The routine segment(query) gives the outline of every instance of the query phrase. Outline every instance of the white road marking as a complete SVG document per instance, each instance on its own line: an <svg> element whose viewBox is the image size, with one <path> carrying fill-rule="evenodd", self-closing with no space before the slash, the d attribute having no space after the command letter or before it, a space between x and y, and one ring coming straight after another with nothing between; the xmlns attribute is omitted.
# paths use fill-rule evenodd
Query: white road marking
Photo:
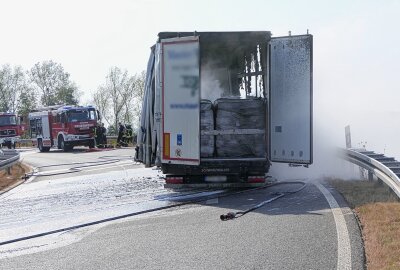
<svg viewBox="0 0 400 270"><path fill-rule="evenodd" d="M219 202L218 198L213 198L215 199L210 199L206 201L206 204L218 204Z"/></svg>
<svg viewBox="0 0 400 270"><path fill-rule="evenodd" d="M351 252L350 239L349 234L344 216L340 207L329 190L328 190L322 185L318 183L315 183L316 186L321 192L325 197L331 208L334 218L336 226L337 235L338 243L338 251L337 270L344 270L351 269L352 266L351 261Z"/></svg>

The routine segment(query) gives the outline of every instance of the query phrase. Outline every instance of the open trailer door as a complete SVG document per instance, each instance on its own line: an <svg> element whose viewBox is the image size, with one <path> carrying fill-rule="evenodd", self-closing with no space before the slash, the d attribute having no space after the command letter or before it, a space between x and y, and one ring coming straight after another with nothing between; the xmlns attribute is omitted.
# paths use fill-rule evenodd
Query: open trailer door
<svg viewBox="0 0 400 270"><path fill-rule="evenodd" d="M313 163L312 124L313 119L312 82L312 35L304 35L300 36L293 36L272 38L269 47L269 61L270 65L269 80L269 138L270 142L269 157L271 161L288 163L309 164Z"/></svg>
<svg viewBox="0 0 400 270"><path fill-rule="evenodd" d="M199 75L200 71L199 48L199 37L188 37L165 39L161 40L161 51L162 55L161 59L162 87L162 149L162 163L193 165L200 165L200 84Z"/></svg>

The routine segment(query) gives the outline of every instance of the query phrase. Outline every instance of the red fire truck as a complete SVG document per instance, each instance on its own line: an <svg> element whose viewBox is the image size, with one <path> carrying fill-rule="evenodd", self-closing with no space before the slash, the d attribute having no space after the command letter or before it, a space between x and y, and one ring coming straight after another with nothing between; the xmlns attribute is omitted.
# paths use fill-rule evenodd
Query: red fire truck
<svg viewBox="0 0 400 270"><path fill-rule="evenodd" d="M21 124L20 123L19 119L16 114L10 113L4 113L0 112L0 147L5 146L11 149L11 148L15 148L15 144L20 141L20 136L24 133L25 129L25 126Z"/></svg>
<svg viewBox="0 0 400 270"><path fill-rule="evenodd" d="M35 145L39 148L40 152L48 152L52 146L64 151L68 151L72 150L74 146L87 146L91 148L95 148L95 128L99 119L99 113L93 106L66 106L51 106L29 113L30 134L34 145Z"/></svg>

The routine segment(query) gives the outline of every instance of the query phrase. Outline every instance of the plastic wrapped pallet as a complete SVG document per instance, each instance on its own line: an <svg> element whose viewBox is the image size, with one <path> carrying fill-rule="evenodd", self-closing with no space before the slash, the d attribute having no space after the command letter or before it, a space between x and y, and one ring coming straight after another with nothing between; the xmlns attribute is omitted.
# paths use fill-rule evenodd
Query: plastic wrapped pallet
<svg viewBox="0 0 400 270"><path fill-rule="evenodd" d="M200 127L201 131L210 131L214 130L214 115L212 102L208 100L201 100L200 113ZM213 157L214 149L214 136L212 135L201 135L200 144L200 153L201 157Z"/></svg>
<svg viewBox="0 0 400 270"><path fill-rule="evenodd" d="M215 103L216 113L216 120L215 125L217 130L248 129L265 129L265 112L266 108L264 102L260 99L225 99L217 99ZM216 152L218 157L227 158L260 157L264 157L266 152L265 139L265 134L252 134L236 135L216 135Z"/></svg>

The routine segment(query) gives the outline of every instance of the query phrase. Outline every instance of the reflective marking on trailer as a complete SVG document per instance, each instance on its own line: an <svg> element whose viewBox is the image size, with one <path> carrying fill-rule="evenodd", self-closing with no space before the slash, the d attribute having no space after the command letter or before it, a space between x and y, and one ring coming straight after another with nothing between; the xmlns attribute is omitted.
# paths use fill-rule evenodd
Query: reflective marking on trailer
<svg viewBox="0 0 400 270"><path fill-rule="evenodd" d="M166 159L170 158L170 133L164 133L164 159Z"/></svg>

